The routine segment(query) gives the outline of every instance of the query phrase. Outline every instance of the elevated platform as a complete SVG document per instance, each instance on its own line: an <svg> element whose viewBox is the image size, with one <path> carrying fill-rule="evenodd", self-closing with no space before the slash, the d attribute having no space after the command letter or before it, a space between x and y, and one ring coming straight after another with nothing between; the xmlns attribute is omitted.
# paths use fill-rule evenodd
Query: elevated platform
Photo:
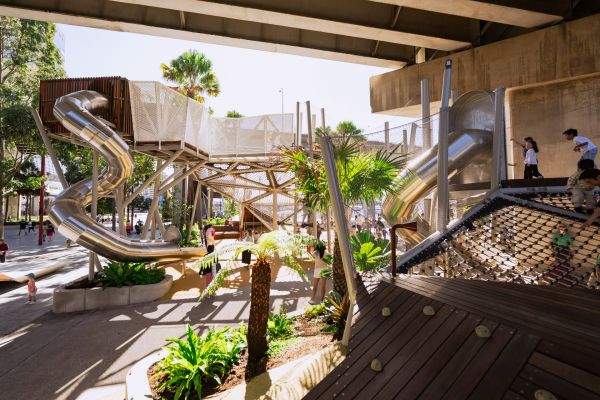
<svg viewBox="0 0 600 400"><path fill-rule="evenodd" d="M303 399L309 400L341 398L349 399L534 399L544 398L573 399L599 399L600 393L600 296L590 291L539 287L493 282L470 281L429 277L401 276L395 279L386 274L366 276L359 283L357 306L346 359ZM370 369L373 359L378 359L383 368L380 373ZM383 318L381 311L382 307L389 307L392 315ZM427 306L433 307L435 315L425 315L423 309ZM476 330L488 330L489 337L477 335ZM540 397L543 391L551 393L555 397Z"/></svg>

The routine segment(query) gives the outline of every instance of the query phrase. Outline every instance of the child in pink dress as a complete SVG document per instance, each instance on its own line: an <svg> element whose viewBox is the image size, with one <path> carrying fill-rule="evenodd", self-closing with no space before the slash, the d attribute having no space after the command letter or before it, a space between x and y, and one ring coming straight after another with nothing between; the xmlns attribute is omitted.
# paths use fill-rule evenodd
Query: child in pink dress
<svg viewBox="0 0 600 400"><path fill-rule="evenodd" d="M28 300L26 304L31 304L35 303L37 299L36 298L37 289L36 285L34 273L30 273L26 275L29 279L28 282Z"/></svg>

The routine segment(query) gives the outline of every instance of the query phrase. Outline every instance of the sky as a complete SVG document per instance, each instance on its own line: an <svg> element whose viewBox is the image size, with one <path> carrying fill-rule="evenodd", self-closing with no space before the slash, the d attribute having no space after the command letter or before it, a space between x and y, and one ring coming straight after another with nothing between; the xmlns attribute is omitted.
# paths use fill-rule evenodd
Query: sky
<svg viewBox="0 0 600 400"><path fill-rule="evenodd" d="M301 111L306 115L305 101L310 100L312 113L318 115L317 124L321 124L320 109L325 107L327 125L335 126L341 120L351 120L366 132L381 130L385 121L389 121L392 126L407 122L405 118L371 114L369 100L369 77L389 71L383 68L304 57L144 35L87 28L59 24L58 28L63 33L65 49L65 69L69 77L110 76L122 76L131 80L151 80L164 82L160 69L160 64L169 62L185 51L195 49L207 55L220 82L221 94L215 98L210 98L206 103L215 110L215 116L224 116L227 111L235 110L246 116L281 113L282 105L281 89L283 89L283 108L286 113L295 112L297 100L301 102Z"/></svg>

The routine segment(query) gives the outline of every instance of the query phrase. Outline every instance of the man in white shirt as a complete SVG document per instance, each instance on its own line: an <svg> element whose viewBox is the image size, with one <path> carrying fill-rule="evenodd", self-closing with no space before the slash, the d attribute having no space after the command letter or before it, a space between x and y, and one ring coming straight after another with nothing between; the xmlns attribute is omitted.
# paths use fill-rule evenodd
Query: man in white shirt
<svg viewBox="0 0 600 400"><path fill-rule="evenodd" d="M578 136L578 132L577 129L571 128L563 132L563 136L564 136L566 140L572 140L575 145L573 150L582 154L580 159L589 159L595 162L595 158L598 150L596 146L586 137Z"/></svg>

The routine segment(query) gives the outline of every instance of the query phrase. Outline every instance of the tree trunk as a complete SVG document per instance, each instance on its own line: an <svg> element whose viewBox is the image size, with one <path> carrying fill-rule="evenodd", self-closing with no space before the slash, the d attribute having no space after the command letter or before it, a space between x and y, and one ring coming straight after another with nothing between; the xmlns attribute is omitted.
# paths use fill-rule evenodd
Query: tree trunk
<svg viewBox="0 0 600 400"><path fill-rule="evenodd" d="M266 371L266 360L264 357L268 349L268 345L266 335L267 325L270 308L270 302L271 270L270 264L265 260L258 260L252 268L251 297L249 319L247 337L249 358L246 370L246 377L251 377Z"/></svg>
<svg viewBox="0 0 600 400"><path fill-rule="evenodd" d="M5 174L0 169L0 238L4 238L4 219L5 217L3 212L4 198L4 191L5 187L4 186ZM0 163L4 161L5 155L4 149L5 147L5 139L0 139ZM2 138L2 133L1 129L2 125L0 122L0 138ZM3 49L3 40L0 40L0 44ZM1 66L2 62L0 57L0 73L1 71ZM2 105L0 101L0 112L2 109ZM0 76L1 79L1 73Z"/></svg>
<svg viewBox="0 0 600 400"><path fill-rule="evenodd" d="M5 205L4 206L4 212L5 218L8 218L9 206L9 199L7 195L4 201Z"/></svg>
<svg viewBox="0 0 600 400"><path fill-rule="evenodd" d="M341 250L339 242L338 236L336 233L334 243L334 255L332 265L333 285L334 291L344 295L346 294L347 288L342 259Z"/></svg>

